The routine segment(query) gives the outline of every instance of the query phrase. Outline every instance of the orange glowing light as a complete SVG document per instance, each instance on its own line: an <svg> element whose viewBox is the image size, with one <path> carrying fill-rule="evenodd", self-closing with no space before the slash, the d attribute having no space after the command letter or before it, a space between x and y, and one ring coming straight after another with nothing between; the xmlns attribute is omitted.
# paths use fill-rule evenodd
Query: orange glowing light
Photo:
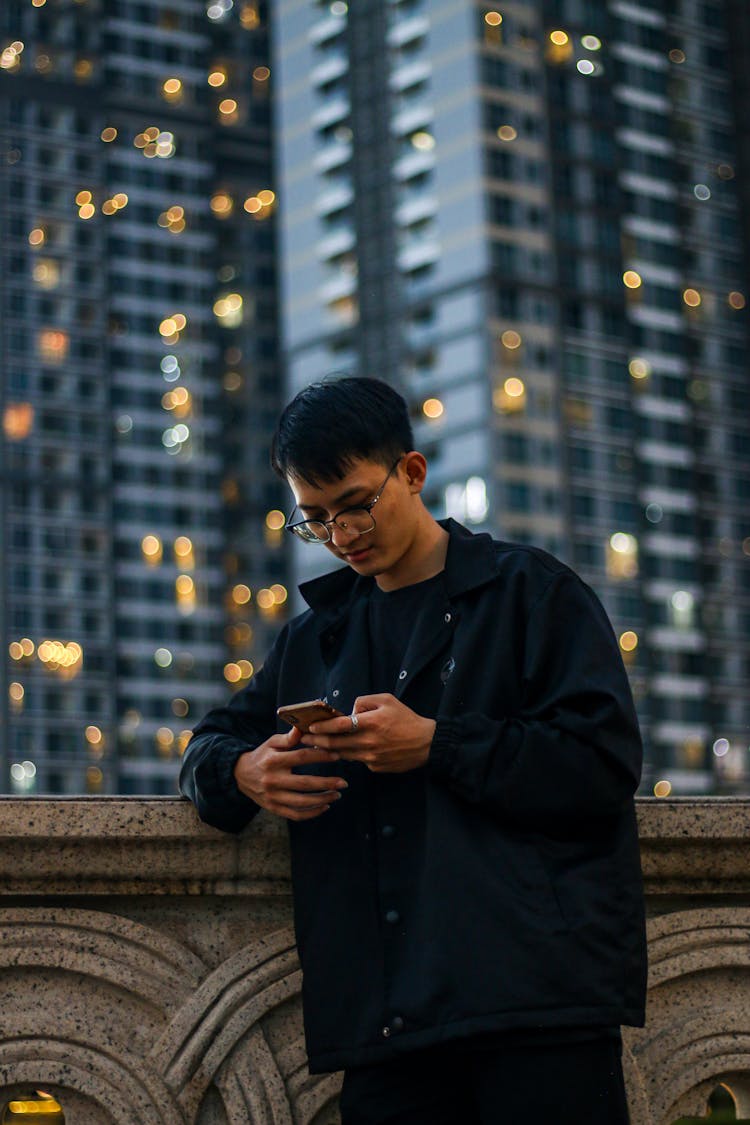
<svg viewBox="0 0 750 1125"><path fill-rule="evenodd" d="M3 432L10 441L21 441L28 437L32 430L34 419L34 408L31 403L23 402L21 403L11 403L6 406L3 413Z"/></svg>

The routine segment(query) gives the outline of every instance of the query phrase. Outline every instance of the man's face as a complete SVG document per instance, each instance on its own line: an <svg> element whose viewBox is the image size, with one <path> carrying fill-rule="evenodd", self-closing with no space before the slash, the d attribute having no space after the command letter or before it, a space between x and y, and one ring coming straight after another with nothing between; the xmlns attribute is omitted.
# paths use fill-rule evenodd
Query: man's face
<svg viewBox="0 0 750 1125"><path fill-rule="evenodd" d="M373 576L390 572L409 551L417 530L417 512L415 501L421 488L407 475L410 458L421 455L409 454L400 459L386 479L389 466L379 461L363 459L355 461L341 479L312 485L291 476L288 481L303 519L331 520L345 509L368 505L379 495L371 513L376 525L371 531L360 534L352 530L344 530L335 524L328 524L331 538L325 545L331 554L348 564L360 574Z"/></svg>

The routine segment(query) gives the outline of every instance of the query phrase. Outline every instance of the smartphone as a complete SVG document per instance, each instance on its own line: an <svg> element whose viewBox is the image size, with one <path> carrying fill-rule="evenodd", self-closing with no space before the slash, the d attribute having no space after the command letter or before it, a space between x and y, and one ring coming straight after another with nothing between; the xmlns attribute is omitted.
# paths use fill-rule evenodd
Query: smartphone
<svg viewBox="0 0 750 1125"><path fill-rule="evenodd" d="M323 700L319 699L280 707L277 711L278 716L291 725L296 727L303 732L307 732L310 725L314 722L341 716L343 713Z"/></svg>

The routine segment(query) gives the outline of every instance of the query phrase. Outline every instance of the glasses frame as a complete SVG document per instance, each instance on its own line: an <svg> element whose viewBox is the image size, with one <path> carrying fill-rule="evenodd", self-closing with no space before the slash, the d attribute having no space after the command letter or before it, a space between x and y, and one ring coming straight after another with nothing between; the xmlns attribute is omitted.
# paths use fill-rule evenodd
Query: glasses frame
<svg viewBox="0 0 750 1125"><path fill-rule="evenodd" d="M358 535L368 534L375 529L376 525L372 510L380 499L389 480L405 454L401 454L391 467L385 479L372 500L365 504L360 504L342 509L328 520L317 519L307 520L301 520L294 523L290 522L297 508L296 504L285 525L285 529L293 534L303 542L312 545L324 545L332 541L331 525L335 525L341 530L347 532L347 528L338 523L338 520L349 512L357 512L366 511L372 520L372 526ZM312 523L324 526L328 534L327 539L318 538L308 539L297 530Z"/></svg>

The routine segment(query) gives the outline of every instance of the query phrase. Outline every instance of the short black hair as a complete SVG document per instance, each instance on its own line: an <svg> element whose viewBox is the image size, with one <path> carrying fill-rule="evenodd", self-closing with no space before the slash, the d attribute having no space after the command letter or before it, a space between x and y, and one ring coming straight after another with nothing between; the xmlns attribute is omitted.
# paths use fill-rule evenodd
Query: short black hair
<svg viewBox="0 0 750 1125"><path fill-rule="evenodd" d="M271 466L284 480L291 476L312 485L342 478L357 459L370 459L389 466L400 455L413 449L413 435L406 402L400 394L384 381L372 378L347 376L327 379L309 385L301 390L282 412L271 444Z"/></svg>

